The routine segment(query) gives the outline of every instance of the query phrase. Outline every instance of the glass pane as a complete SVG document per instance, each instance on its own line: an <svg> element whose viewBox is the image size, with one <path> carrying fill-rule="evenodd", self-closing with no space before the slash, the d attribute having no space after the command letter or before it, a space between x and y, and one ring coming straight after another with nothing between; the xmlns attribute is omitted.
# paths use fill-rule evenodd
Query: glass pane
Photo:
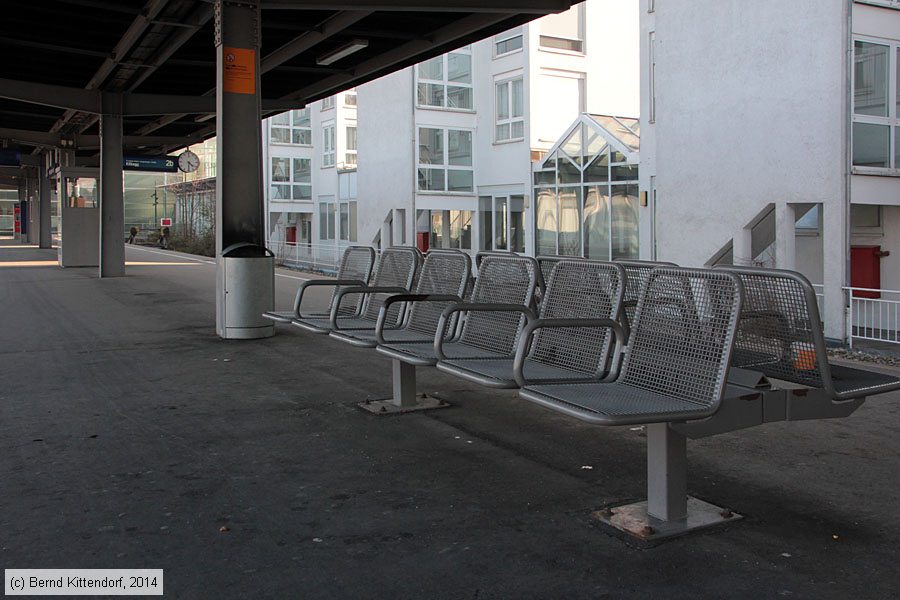
<svg viewBox="0 0 900 600"><path fill-rule="evenodd" d="M323 203L319 203L319 238L322 240L328 239L327 216L328 212L327 208L327 204Z"/></svg>
<svg viewBox="0 0 900 600"><path fill-rule="evenodd" d="M574 131L570 135L564 142L561 147L564 152L570 157L576 161L580 160L582 147L581 136L581 127L576 127Z"/></svg>
<svg viewBox="0 0 900 600"><path fill-rule="evenodd" d="M496 126L496 141L504 141L510 139L510 124L500 124Z"/></svg>
<svg viewBox="0 0 900 600"><path fill-rule="evenodd" d="M609 154L604 151L604 153L596 157L588 166L584 171L584 179L585 183L590 182L604 182L609 180Z"/></svg>
<svg viewBox="0 0 900 600"><path fill-rule="evenodd" d="M888 72L888 46L866 42L855 41L854 95L854 113L859 114L881 116L888 116L887 108Z"/></svg>
<svg viewBox="0 0 900 600"><path fill-rule="evenodd" d="M583 46L581 40L573 40L541 35L539 38L539 42L542 47L560 49L573 52L581 52Z"/></svg>
<svg viewBox="0 0 900 600"><path fill-rule="evenodd" d="M290 159L286 158L280 158L272 157L272 168L271 177L272 181L276 181L283 182L290 181Z"/></svg>
<svg viewBox="0 0 900 600"><path fill-rule="evenodd" d="M298 200L306 200L311 199L311 185L293 185L293 199Z"/></svg>
<svg viewBox="0 0 900 600"><path fill-rule="evenodd" d="M472 131L448 130L448 157L450 165L465 166L472 166Z"/></svg>
<svg viewBox="0 0 900 600"><path fill-rule="evenodd" d="M445 187L444 175L445 171L442 169L418 169L418 185L420 190L431 190L444 191Z"/></svg>
<svg viewBox="0 0 900 600"><path fill-rule="evenodd" d="M536 202L535 221L535 243L537 255L545 255L556 254L557 228L556 194L554 189L543 188L535 191Z"/></svg>
<svg viewBox="0 0 900 600"><path fill-rule="evenodd" d="M504 197L496 197L494 204L494 217L495 247L499 250L505 250L507 247L506 243L507 219L507 199Z"/></svg>
<svg viewBox="0 0 900 600"><path fill-rule="evenodd" d="M447 86L447 107L451 108L472 109L473 105L472 98L472 87L467 87Z"/></svg>
<svg viewBox="0 0 900 600"><path fill-rule="evenodd" d="M886 125L879 125L864 123L853 123L853 165L873 167L889 167L889 137L890 127Z"/></svg>
<svg viewBox="0 0 900 600"><path fill-rule="evenodd" d="M272 125L290 126L290 112L285 112L280 114L272 116Z"/></svg>
<svg viewBox="0 0 900 600"><path fill-rule="evenodd" d="M519 120L512 122L511 135L511 139L519 139L524 138L524 121Z"/></svg>
<svg viewBox="0 0 900 600"><path fill-rule="evenodd" d="M348 203L340 203L340 218L339 227L341 240L349 240L349 208Z"/></svg>
<svg viewBox="0 0 900 600"><path fill-rule="evenodd" d="M443 57L439 56L419 64L419 79L442 80L443 78Z"/></svg>
<svg viewBox="0 0 900 600"><path fill-rule="evenodd" d="M350 211L349 215L350 221L350 241L357 242L357 202L352 200L349 204Z"/></svg>
<svg viewBox="0 0 900 600"><path fill-rule="evenodd" d="M465 54L449 53L448 58L448 81L462 83L472 83L471 54Z"/></svg>
<svg viewBox="0 0 900 600"><path fill-rule="evenodd" d="M850 217L851 227L857 228L860 227L881 227L881 207L878 205L872 205L852 204L850 208Z"/></svg>
<svg viewBox="0 0 900 600"><path fill-rule="evenodd" d="M577 187L559 188L559 254L581 256L581 188Z"/></svg>
<svg viewBox="0 0 900 600"><path fill-rule="evenodd" d="M493 250L493 224L492 197L488 196L481 196L479 200L480 226L480 231L479 250Z"/></svg>
<svg viewBox="0 0 900 600"><path fill-rule="evenodd" d="M328 233L328 239L334 239L335 231L335 217L334 204L330 203L327 206L328 217L327 221Z"/></svg>
<svg viewBox="0 0 900 600"><path fill-rule="evenodd" d="M498 119L507 119L509 116L509 92L510 88L508 82L506 83L496 84L496 115Z"/></svg>
<svg viewBox="0 0 900 600"><path fill-rule="evenodd" d="M294 174L293 179L294 182L305 183L311 183L311 162L309 159L295 158L293 161Z"/></svg>
<svg viewBox="0 0 900 600"><path fill-rule="evenodd" d="M606 144L605 138L601 136L599 132L592 127L586 127L585 132L585 151L584 155L588 157L592 157L605 148Z"/></svg>
<svg viewBox="0 0 900 600"><path fill-rule="evenodd" d="M638 179L638 165L633 164L631 165L612 166L611 170L612 181L629 181Z"/></svg>
<svg viewBox="0 0 900 600"><path fill-rule="evenodd" d="M509 235L509 250L516 252L524 252L524 196L520 195L510 196Z"/></svg>
<svg viewBox="0 0 900 600"><path fill-rule="evenodd" d="M312 136L310 129L300 129L294 128L292 134L292 142L295 144L308 145L312 144L311 136Z"/></svg>
<svg viewBox="0 0 900 600"><path fill-rule="evenodd" d="M291 130L288 128L280 128L273 127L271 130L271 139L273 143L291 143Z"/></svg>
<svg viewBox="0 0 900 600"><path fill-rule="evenodd" d="M503 40L496 43L496 54L501 55L522 48L523 40L522 36L520 35Z"/></svg>
<svg viewBox="0 0 900 600"><path fill-rule="evenodd" d="M620 186L612 186L612 258L637 258L639 253L638 240L638 185L632 185Z"/></svg>
<svg viewBox="0 0 900 600"><path fill-rule="evenodd" d="M454 249L460 249L462 222L462 211L454 210L450 212L450 247Z"/></svg>
<svg viewBox="0 0 900 600"><path fill-rule="evenodd" d="M581 183L581 173L578 167L568 159L562 156L560 156L558 160L558 167L557 171L559 184Z"/></svg>
<svg viewBox="0 0 900 600"><path fill-rule="evenodd" d="M427 106L444 107L444 86L439 84L418 83L418 87L417 100L419 105Z"/></svg>
<svg viewBox="0 0 900 600"><path fill-rule="evenodd" d="M556 177L555 171L547 170L549 171L539 171L534 173L534 185L554 185Z"/></svg>
<svg viewBox="0 0 900 600"><path fill-rule="evenodd" d="M357 150L357 127L346 127L346 144L347 150Z"/></svg>
<svg viewBox="0 0 900 600"><path fill-rule="evenodd" d="M440 248L443 247L443 241L444 237L443 232L443 211L431 211L431 234L430 247Z"/></svg>
<svg viewBox="0 0 900 600"><path fill-rule="evenodd" d="M293 123L294 126L306 127L310 127L310 113L308 107L303 109L297 110L292 111Z"/></svg>
<svg viewBox="0 0 900 600"><path fill-rule="evenodd" d="M271 199L276 200L291 200L291 186L287 185L271 185Z"/></svg>
<svg viewBox="0 0 900 600"><path fill-rule="evenodd" d="M473 190L473 171L469 170L448 170L447 175L448 191L465 192L469 192Z"/></svg>
<svg viewBox="0 0 900 600"><path fill-rule="evenodd" d="M585 186L584 191L584 223L585 241L584 256L591 259L610 260L609 235L609 208L608 186L602 185L600 186Z"/></svg>
<svg viewBox="0 0 900 600"><path fill-rule="evenodd" d="M524 115L524 94L523 79L516 79L511 82L512 89L511 94L512 104L511 109L511 115L514 117L520 117Z"/></svg>
<svg viewBox="0 0 900 600"><path fill-rule="evenodd" d="M419 164L443 164L443 130L431 128L419 128Z"/></svg>

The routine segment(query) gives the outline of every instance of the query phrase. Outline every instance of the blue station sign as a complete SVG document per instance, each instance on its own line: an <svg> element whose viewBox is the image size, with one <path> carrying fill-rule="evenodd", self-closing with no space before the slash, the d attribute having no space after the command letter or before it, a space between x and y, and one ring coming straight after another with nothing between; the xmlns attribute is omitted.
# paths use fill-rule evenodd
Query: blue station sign
<svg viewBox="0 0 900 600"><path fill-rule="evenodd" d="M0 148L0 166L20 166L21 162L21 157L20 152L16 149L6 149Z"/></svg>
<svg viewBox="0 0 900 600"><path fill-rule="evenodd" d="M177 156L159 155L149 155L145 156L123 156L123 169L134 171L163 172L174 173L178 171L177 160Z"/></svg>

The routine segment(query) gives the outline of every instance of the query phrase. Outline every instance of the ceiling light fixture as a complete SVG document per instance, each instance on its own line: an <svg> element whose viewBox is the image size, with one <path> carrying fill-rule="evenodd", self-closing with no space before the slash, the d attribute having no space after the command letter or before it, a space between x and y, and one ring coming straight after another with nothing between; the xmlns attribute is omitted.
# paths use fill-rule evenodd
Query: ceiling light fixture
<svg viewBox="0 0 900 600"><path fill-rule="evenodd" d="M352 54L369 46L368 40L360 39L353 39L353 40L341 46L334 50L324 54L318 57L316 63L321 66L327 66Z"/></svg>

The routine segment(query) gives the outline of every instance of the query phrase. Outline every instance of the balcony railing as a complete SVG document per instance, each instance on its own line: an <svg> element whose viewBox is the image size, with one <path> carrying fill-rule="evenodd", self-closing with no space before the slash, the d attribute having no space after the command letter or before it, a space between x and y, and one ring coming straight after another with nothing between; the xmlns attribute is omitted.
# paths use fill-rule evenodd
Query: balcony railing
<svg viewBox="0 0 900 600"><path fill-rule="evenodd" d="M900 344L900 296L900 291L880 289L851 287L844 288L848 295L849 307L847 314L850 347L852 348L854 339Z"/></svg>

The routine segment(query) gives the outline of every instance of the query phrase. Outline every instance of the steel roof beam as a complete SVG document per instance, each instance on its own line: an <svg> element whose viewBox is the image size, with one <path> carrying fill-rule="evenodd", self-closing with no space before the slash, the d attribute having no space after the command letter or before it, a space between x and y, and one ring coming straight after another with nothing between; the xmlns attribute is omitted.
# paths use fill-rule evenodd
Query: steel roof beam
<svg viewBox="0 0 900 600"><path fill-rule="evenodd" d="M450 2L443 0L430 1L426 0L347 0L341 2L326 2L322 0L262 0L261 9L298 10L366 10L388 12L444 12L528 14L548 14L567 10L573 4L564 0L554 0L550 2L546 0L454 0Z"/></svg>

